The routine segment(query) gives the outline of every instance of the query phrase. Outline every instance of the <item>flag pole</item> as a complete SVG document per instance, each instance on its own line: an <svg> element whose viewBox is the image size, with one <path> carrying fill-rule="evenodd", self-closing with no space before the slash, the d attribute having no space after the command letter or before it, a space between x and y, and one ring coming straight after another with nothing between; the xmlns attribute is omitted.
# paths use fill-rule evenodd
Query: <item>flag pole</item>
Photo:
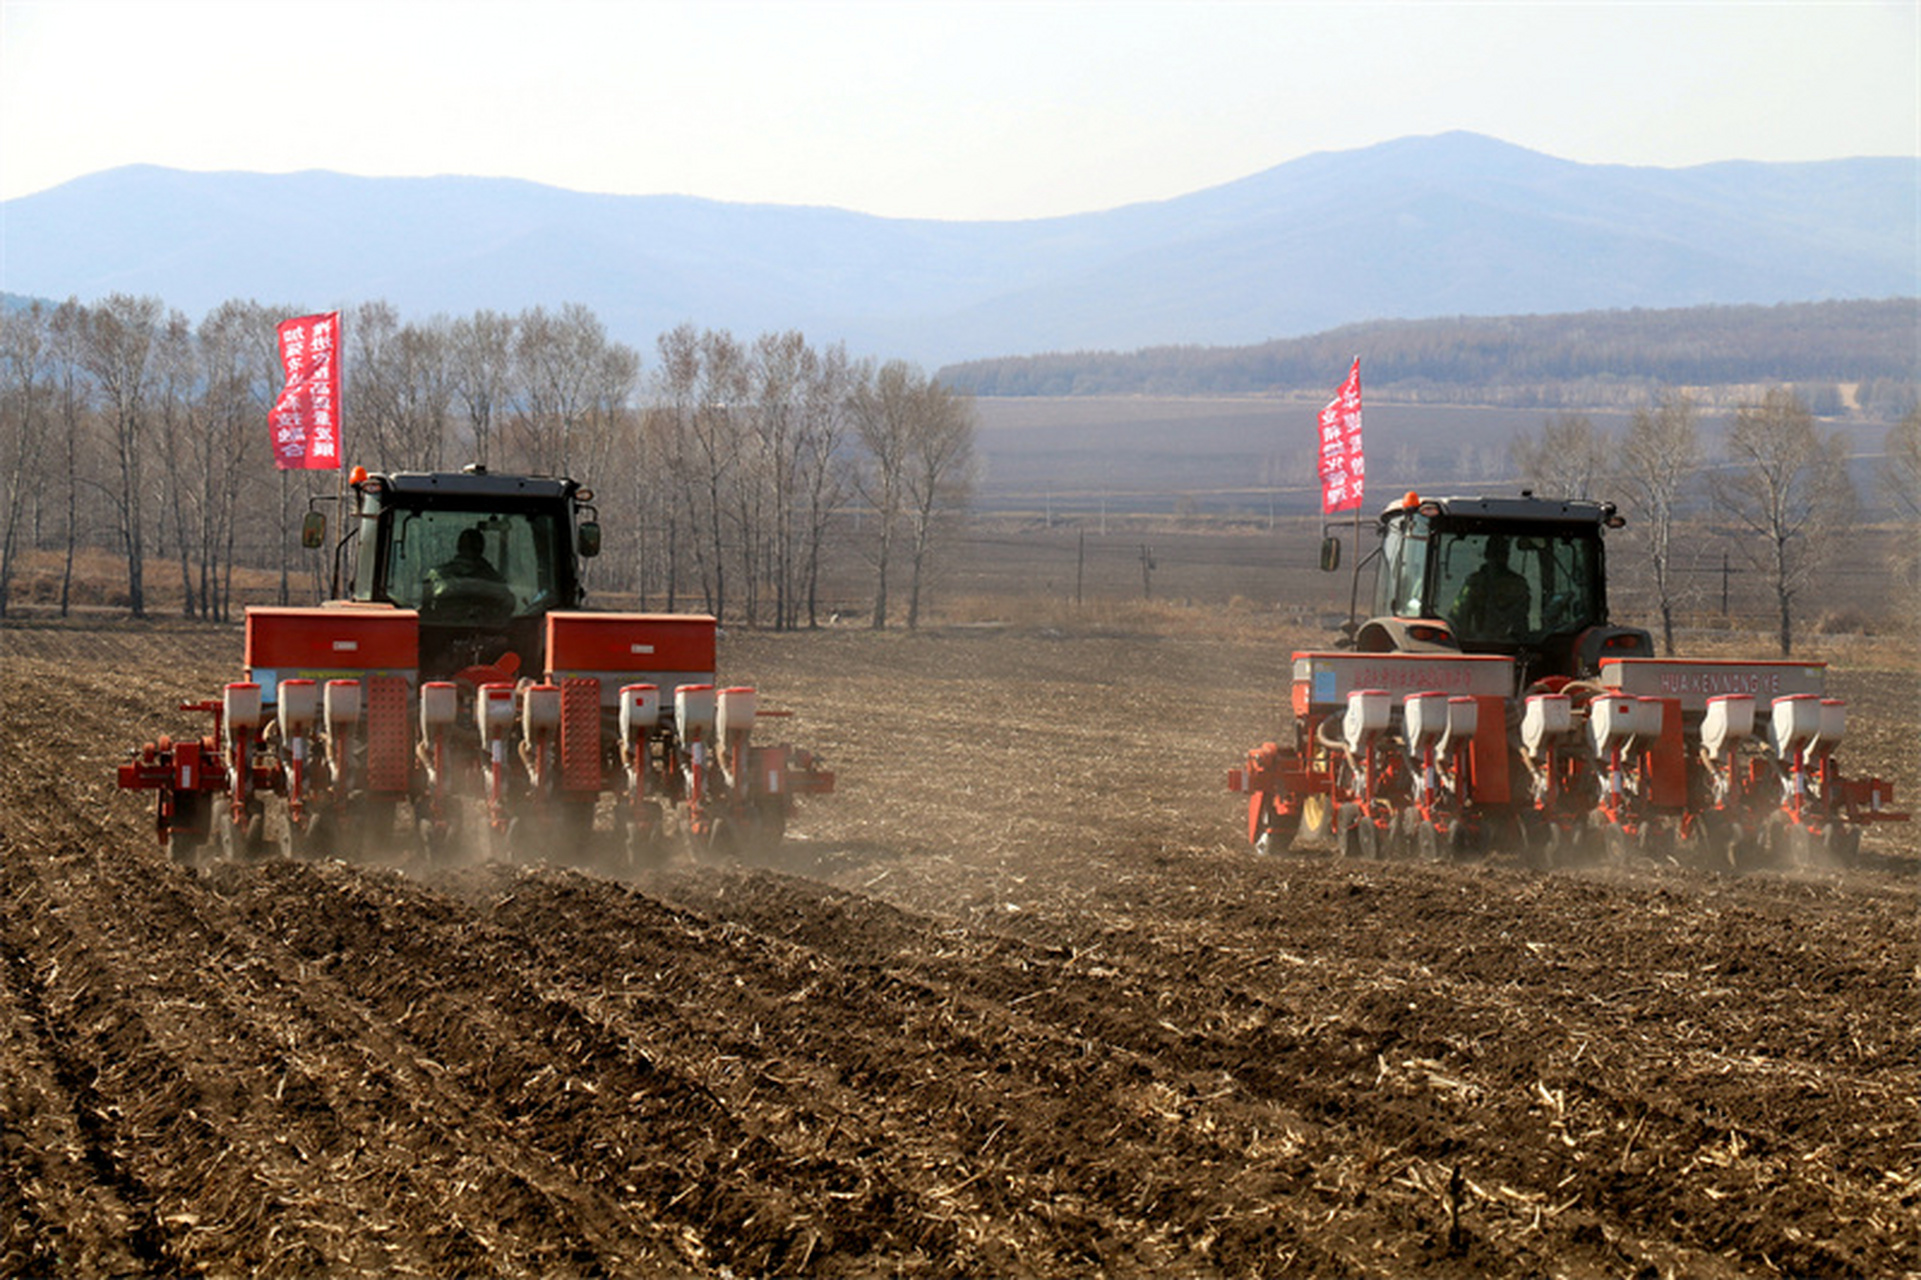
<svg viewBox="0 0 1921 1280"><path fill-rule="evenodd" d="M1353 550L1355 561L1355 573L1357 584L1361 559L1361 527L1362 503L1357 503L1354 509ZM1351 366L1354 370L1357 395L1359 391L1359 373L1358 368L1360 356L1356 352ZM1365 492L1364 471L1362 477L1362 491Z"/></svg>
<svg viewBox="0 0 1921 1280"><path fill-rule="evenodd" d="M335 468L336 478L336 508L340 525L332 557L329 593L334 598L340 598L340 551L345 545L349 522L347 495L349 469L347 465L344 405L346 400L345 349L345 309L336 313L335 336L335 358L339 397L335 407L337 464Z"/></svg>

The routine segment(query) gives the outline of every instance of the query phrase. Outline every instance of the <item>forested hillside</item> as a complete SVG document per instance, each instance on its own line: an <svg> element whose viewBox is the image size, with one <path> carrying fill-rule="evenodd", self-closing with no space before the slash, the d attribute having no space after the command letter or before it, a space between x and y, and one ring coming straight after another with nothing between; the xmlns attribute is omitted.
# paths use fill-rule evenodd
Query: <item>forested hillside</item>
<svg viewBox="0 0 1921 1280"><path fill-rule="evenodd" d="M937 375L953 387L982 396L1145 395L1217 395L1332 390L1355 354L1362 358L1366 392L1371 399L1545 407L1598 407L1641 402L1656 387L1747 388L1763 384L1794 384L1819 412L1837 409L1844 385L1856 404L1878 417L1896 418L1915 401L1921 334L1921 299L1909 298L1476 318L1459 317L1357 324L1306 337L1238 347L1170 346L1127 352L1073 352L975 361L948 366Z"/></svg>

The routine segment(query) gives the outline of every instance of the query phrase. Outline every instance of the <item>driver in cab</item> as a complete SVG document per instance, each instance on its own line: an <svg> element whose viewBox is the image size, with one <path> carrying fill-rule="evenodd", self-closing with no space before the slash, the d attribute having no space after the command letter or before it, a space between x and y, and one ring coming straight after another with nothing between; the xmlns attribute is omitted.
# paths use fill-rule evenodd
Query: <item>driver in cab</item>
<svg viewBox="0 0 1921 1280"><path fill-rule="evenodd" d="M503 582L501 575L485 558L483 535L479 529L470 527L461 531L457 539L455 555L431 573L437 584L443 585L451 579L463 578L491 582Z"/></svg>
<svg viewBox="0 0 1921 1280"><path fill-rule="evenodd" d="M502 575L487 559L484 553L484 536L479 528L470 527L461 531L457 538L455 555L426 574L426 607L443 614L450 610L466 613L477 611L491 614L503 608L511 609L513 596Z"/></svg>
<svg viewBox="0 0 1921 1280"><path fill-rule="evenodd" d="M1468 576L1456 598L1450 619L1457 633L1468 638L1503 639L1521 636L1527 632L1531 593L1525 578L1509 566L1509 540L1505 535L1495 534L1488 538L1484 562Z"/></svg>

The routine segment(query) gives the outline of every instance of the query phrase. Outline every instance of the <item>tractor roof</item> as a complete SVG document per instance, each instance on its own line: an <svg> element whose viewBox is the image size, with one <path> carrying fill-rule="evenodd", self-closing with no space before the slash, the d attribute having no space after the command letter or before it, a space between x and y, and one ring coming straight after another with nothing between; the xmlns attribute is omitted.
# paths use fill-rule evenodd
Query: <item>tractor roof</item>
<svg viewBox="0 0 1921 1280"><path fill-rule="evenodd" d="M1588 524L1616 527L1617 511L1615 504L1587 499L1549 499L1536 497L1526 491L1515 497L1481 496L1452 496L1430 497L1411 494L1383 509L1380 518L1383 524L1406 511L1421 509L1432 518L1463 520L1481 520L1535 523Z"/></svg>
<svg viewBox="0 0 1921 1280"><path fill-rule="evenodd" d="M422 496L461 498L480 498L567 499L579 491L578 481L563 477L490 474L482 468L470 467L457 472L395 472L369 477L395 497Z"/></svg>

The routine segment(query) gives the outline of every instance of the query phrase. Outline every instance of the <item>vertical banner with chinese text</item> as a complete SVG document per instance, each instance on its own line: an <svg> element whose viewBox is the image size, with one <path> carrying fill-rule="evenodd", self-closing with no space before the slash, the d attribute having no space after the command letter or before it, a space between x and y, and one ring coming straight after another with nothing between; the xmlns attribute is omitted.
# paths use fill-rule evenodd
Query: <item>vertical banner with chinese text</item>
<svg viewBox="0 0 1921 1280"><path fill-rule="evenodd" d="M1330 403L1321 412L1318 419L1319 435L1318 473L1322 488L1322 505L1324 515L1359 509L1363 500L1365 467L1362 443L1362 412L1359 359L1356 355L1346 380Z"/></svg>
<svg viewBox="0 0 1921 1280"><path fill-rule="evenodd" d="M340 314L336 312L284 320L277 327L279 347L286 383L269 416L275 462L279 469L338 469L342 462L340 431Z"/></svg>

